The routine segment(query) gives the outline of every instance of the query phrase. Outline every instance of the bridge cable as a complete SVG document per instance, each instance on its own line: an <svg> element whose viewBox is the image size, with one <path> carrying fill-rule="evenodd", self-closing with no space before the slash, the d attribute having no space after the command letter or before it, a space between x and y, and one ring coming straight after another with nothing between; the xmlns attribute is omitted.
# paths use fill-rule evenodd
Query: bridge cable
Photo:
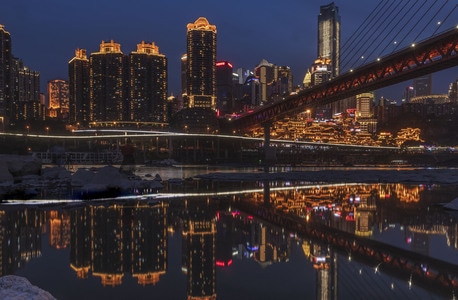
<svg viewBox="0 0 458 300"><path fill-rule="evenodd" d="M360 62L358 66L358 60L363 59L365 58L361 56L360 57L358 53L358 57L353 60L355 61L351 62L351 65L355 67L359 67L363 62ZM378 38L375 38L370 45L371 46ZM423 7L426 2L426 0L420 7L417 11L422 7ZM394 13L391 11L386 14L391 15ZM364 46L361 46L358 50L359 53L362 53L360 52L359 52L362 48ZM389 24L392 21L390 20L386 22ZM385 30L387 26L384 26L386 27L382 30ZM408 18L404 18L408 20L410 19ZM399 14L400 11L398 11L398 15ZM394 16L395 18L397 15L397 14ZM367 50L370 48L366 48ZM397 5L395 8L396 9ZM410 3L410 0L409 1ZM415 3L414 4L415 6ZM366 59L367 61L367 58Z"/></svg>
<svg viewBox="0 0 458 300"><path fill-rule="evenodd" d="M426 27L430 25L432 21L433 21L446 5L449 1L450 0L446 0L442 6L439 9L432 17L429 21L423 28L424 29L420 30L416 37L415 36L414 42L418 39L420 35L426 28Z"/></svg>
<svg viewBox="0 0 458 300"><path fill-rule="evenodd" d="M397 44L395 48L393 49L392 53L395 52L399 45L401 45L404 41L420 23L426 15L437 2L437 0L435 0L431 5L423 14L411 28L406 35L402 38L401 42Z"/></svg>
<svg viewBox="0 0 458 300"><path fill-rule="evenodd" d="M373 27L371 23L378 21L380 17L380 11L384 9L386 6L386 1L384 5L385 6L379 6L385 1L380 1L376 8L372 10L366 19L359 25L357 30L352 34L350 39L345 42L341 48L341 52L344 53L350 53L352 49L353 49L355 44L358 44L358 40L359 41L367 34L366 32L362 32L361 29L367 31ZM353 39L356 35L357 41L353 42ZM369 20L369 23L367 24L366 20ZM352 45L353 45L353 48L349 49ZM393 2L391 5L394 4ZM378 18L376 17L379 16Z"/></svg>
<svg viewBox="0 0 458 300"><path fill-rule="evenodd" d="M445 23L455 10L458 6L458 5L457 3L444 19L441 23L435 30L432 34L431 36L434 36L442 25L445 24Z"/></svg>
<svg viewBox="0 0 458 300"><path fill-rule="evenodd" d="M397 44L396 39L398 36L402 31L401 29L393 38L389 43L387 43L380 53L378 57L386 55L384 54L388 47L392 46L393 44L391 43ZM405 21L405 23L403 24L401 24L401 28L406 28L406 26L410 20L406 17L402 18L399 20ZM412 7L409 8L409 12L411 10L416 3L414 2L412 6ZM392 31L397 28L398 28L397 24L395 28L392 29ZM425 2L428 0L424 0ZM399 21L398 22L399 24Z"/></svg>
<svg viewBox="0 0 458 300"><path fill-rule="evenodd" d="M383 299L389 299L393 296L390 292L385 285L389 286L383 278L384 276L388 276L385 272L383 277L378 275L374 272L373 268L368 265L364 263L358 263L359 265L364 267L357 268L357 267L353 261L351 264L359 276L346 276L350 278L354 278L360 283L364 282L364 284L358 284L360 292L364 288L367 294L379 297L380 295L384 295ZM353 285L355 284L350 279L350 284ZM340 270L344 269L341 266Z"/></svg>
<svg viewBox="0 0 458 300"><path fill-rule="evenodd" d="M397 10L397 12L392 18L392 20L388 20L386 21L387 25L383 28L382 32L386 32L386 33L381 40L382 42L386 40L388 36L392 34L392 33L397 27L401 21L406 19L408 18L399 18L398 17L400 13L404 12L403 11L406 7L412 0L410 0L405 3L401 9ZM378 50L378 46L369 53L369 54L365 56L365 59L362 64L365 64L369 58L373 55L376 50ZM380 37L379 35L376 39L372 39L372 41L368 47L367 50L369 50L375 42L379 41ZM398 18L398 21L395 24L391 29L390 31L389 26ZM415 5L415 0L414 1L413 5ZM379 47L381 44L383 43L379 43Z"/></svg>
<svg viewBox="0 0 458 300"><path fill-rule="evenodd" d="M372 15L379 7L383 2L384 1L380 1L377 5L375 9L373 9L370 13L365 19L358 27L358 29L354 32L352 34L349 39L346 40L343 44L341 48L341 49L345 49L346 46L347 48L347 44L351 43L354 37L360 37L359 32L361 28L367 28L364 26L367 21L372 19Z"/></svg>
<svg viewBox="0 0 458 300"><path fill-rule="evenodd" d="M349 49L343 49L345 50L342 52L346 52L342 57L341 61L347 61L341 68L341 70L345 68L348 64L348 61L347 59L348 55L352 55L349 60L351 61L353 60L355 56L359 56L358 53L363 45L364 43L360 42L366 37L374 34L373 29L377 30L380 21L383 21L386 12L396 8L392 8L394 4L396 4L396 0L395 0L390 4L389 5L390 1L387 1L383 7L381 8L385 10L382 13L378 12L378 16L373 20L374 22L365 28L366 30L365 32L360 34L358 40L353 43L353 47ZM358 47L359 44L359 49L356 51L354 51L356 47ZM388 8L385 7L388 6Z"/></svg>

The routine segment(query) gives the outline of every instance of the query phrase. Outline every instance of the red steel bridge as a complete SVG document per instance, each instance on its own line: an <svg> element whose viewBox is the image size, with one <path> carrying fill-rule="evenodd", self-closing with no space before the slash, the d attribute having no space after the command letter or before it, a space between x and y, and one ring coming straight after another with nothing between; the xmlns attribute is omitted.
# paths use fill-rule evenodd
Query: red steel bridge
<svg viewBox="0 0 458 300"><path fill-rule="evenodd" d="M452 29L410 46L387 56L378 58L373 62L348 72L320 85L303 90L280 101L257 108L254 112L245 114L236 119L229 121L222 121L220 128L232 131L241 131L265 125L288 116L295 115L313 107L321 106L365 92L369 92L401 82L456 66L458 65L458 26Z"/></svg>

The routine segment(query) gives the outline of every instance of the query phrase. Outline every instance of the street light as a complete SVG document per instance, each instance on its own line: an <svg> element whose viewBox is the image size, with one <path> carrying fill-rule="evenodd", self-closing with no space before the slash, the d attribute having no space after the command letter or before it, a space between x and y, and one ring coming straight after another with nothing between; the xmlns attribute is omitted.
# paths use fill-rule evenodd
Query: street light
<svg viewBox="0 0 458 300"><path fill-rule="evenodd" d="M27 134L29 134L29 132L30 126L28 125L26 125Z"/></svg>
<svg viewBox="0 0 458 300"><path fill-rule="evenodd" d="M46 129L47 135L48 136L47 141L47 152L49 152L49 130L50 128L48 126L44 129Z"/></svg>

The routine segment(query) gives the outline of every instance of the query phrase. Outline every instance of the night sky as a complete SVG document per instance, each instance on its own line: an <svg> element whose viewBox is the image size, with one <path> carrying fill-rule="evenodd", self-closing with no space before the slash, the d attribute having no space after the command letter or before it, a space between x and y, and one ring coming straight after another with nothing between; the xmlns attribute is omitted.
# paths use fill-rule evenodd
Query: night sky
<svg viewBox="0 0 458 300"><path fill-rule="evenodd" d="M217 60L229 60L234 65L234 69L241 67L252 69L263 59L280 66L288 66L292 68L295 84L301 83L307 68L313 63L317 54L317 18L320 6L332 2L315 0L218 1L196 0L191 1L111 0L81 0L77 1L59 0L2 0L0 15L0 22L12 36L12 49L13 55L23 60L25 65L41 73L41 91L45 92L45 82L54 79L68 79L68 61L73 57L75 48L85 48L89 54L98 50L102 40L108 41L112 39L121 44L122 51L127 54L136 49L136 45L142 41L154 42L168 59L169 83L169 94L178 94L180 86L180 56L186 52L186 25L193 22L201 16L206 17L210 23L217 26ZM357 0L345 1L334 1L339 8L342 30L342 45L352 35L376 6L378 1ZM433 93L446 93L449 83L458 78L458 67L433 75ZM377 95L399 100L402 96L402 88L410 83L405 83L383 90Z"/></svg>

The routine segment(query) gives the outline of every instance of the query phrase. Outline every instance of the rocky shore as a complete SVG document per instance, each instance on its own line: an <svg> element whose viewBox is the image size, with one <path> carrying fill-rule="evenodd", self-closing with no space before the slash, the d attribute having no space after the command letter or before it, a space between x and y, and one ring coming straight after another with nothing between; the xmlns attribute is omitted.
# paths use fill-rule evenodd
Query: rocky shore
<svg viewBox="0 0 458 300"><path fill-rule="evenodd" d="M33 285L25 278L17 276L9 275L7 276L0 277L0 299L7 300L24 300L28 299L43 300L57 300L50 293L39 288Z"/></svg>
<svg viewBox="0 0 458 300"><path fill-rule="evenodd" d="M149 180L143 179L130 172L111 166L106 166L98 168L81 168L73 172L61 167L49 167L43 168L41 160L32 156L12 155L0 155L0 200L11 199L28 199L37 197L56 198L88 199L104 197L115 197L115 196L157 192L159 190L163 188L160 177L156 177Z"/></svg>

